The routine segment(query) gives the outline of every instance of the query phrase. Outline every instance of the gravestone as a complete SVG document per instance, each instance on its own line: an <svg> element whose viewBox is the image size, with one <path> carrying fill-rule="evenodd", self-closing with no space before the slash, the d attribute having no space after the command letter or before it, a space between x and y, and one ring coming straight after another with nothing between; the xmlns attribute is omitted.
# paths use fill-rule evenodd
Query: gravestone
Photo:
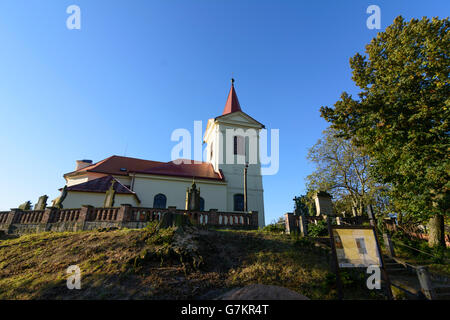
<svg viewBox="0 0 450 320"><path fill-rule="evenodd" d="M34 209L35 210L45 210L45 209L47 205L47 201L48 197L47 195L42 195L44 196L39 197L38 201L35 206Z"/></svg>
<svg viewBox="0 0 450 320"><path fill-rule="evenodd" d="M31 201L26 201L25 203L21 204L18 208L18 209L25 210L31 210Z"/></svg>
<svg viewBox="0 0 450 320"><path fill-rule="evenodd" d="M61 209L63 208L63 204L62 204L67 195L67 185L65 185L61 192L61 195L53 201L52 206L53 207Z"/></svg>
<svg viewBox="0 0 450 320"><path fill-rule="evenodd" d="M322 215L330 216L334 216L332 204L332 200L331 202L332 197L330 194L324 191L319 191L315 196L316 214L317 216Z"/></svg>

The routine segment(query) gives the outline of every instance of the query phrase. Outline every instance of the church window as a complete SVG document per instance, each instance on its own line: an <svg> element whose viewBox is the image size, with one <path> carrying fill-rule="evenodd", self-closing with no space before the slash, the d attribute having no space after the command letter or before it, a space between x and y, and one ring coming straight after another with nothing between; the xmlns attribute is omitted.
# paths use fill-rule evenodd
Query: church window
<svg viewBox="0 0 450 320"><path fill-rule="evenodd" d="M245 137L241 136L234 136L234 154L237 155L245 155Z"/></svg>
<svg viewBox="0 0 450 320"><path fill-rule="evenodd" d="M244 195L242 194L235 194L234 197L234 211L244 211Z"/></svg>
<svg viewBox="0 0 450 320"><path fill-rule="evenodd" d="M200 211L205 211L205 202L204 198L200 197Z"/></svg>
<svg viewBox="0 0 450 320"><path fill-rule="evenodd" d="M166 208L167 199L165 195L163 194L158 194L154 197L153 208L163 209L161 208Z"/></svg>

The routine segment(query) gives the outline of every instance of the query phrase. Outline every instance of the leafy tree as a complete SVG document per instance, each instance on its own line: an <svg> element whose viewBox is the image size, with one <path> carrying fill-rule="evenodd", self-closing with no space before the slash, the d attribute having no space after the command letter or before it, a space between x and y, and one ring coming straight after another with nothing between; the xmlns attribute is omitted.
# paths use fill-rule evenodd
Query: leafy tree
<svg viewBox="0 0 450 320"><path fill-rule="evenodd" d="M352 79L360 89L357 100L344 92L333 108L321 107L321 114L337 130L342 131L345 137L350 137L367 152L373 161L375 173L378 179L392 187L391 195L399 208L423 221L429 218L430 246L444 245L444 216L449 214L449 179L450 165L448 153L450 147L449 143L450 93L449 75L450 39L448 18L444 19L432 18L413 19L407 22L400 15L384 32L380 32L366 47L366 55L357 54L349 60L353 73Z"/></svg>
<svg viewBox="0 0 450 320"><path fill-rule="evenodd" d="M339 214L344 210L349 215L354 209L357 215L362 215L367 204L372 203L376 193L383 189L383 186L377 183L370 174L369 170L370 166L370 160L368 156L362 152L361 148L356 146L350 141L339 136L339 132L333 129L328 129L323 133L323 137L309 150L308 159L316 164L316 168L314 172L307 177L307 187L311 190L326 190L336 199L335 204Z"/></svg>
<svg viewBox="0 0 450 320"><path fill-rule="evenodd" d="M296 197L294 198L295 206L294 213L297 215L303 215L307 216L310 215L309 202L309 200L307 196L306 195L302 195L298 197Z"/></svg>
<svg viewBox="0 0 450 320"><path fill-rule="evenodd" d="M333 202L334 211L338 214L345 214L346 216L350 214L350 213L353 214L353 211L355 207L353 203L351 195L347 194L342 196L338 199L335 199ZM355 213L356 215L356 210Z"/></svg>

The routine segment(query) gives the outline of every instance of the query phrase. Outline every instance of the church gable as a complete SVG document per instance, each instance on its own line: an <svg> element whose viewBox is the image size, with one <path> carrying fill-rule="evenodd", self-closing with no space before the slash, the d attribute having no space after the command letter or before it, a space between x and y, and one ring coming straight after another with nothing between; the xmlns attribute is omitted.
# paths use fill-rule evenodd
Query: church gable
<svg viewBox="0 0 450 320"><path fill-rule="evenodd" d="M264 128L264 125L245 113L241 111L231 113L217 117L214 119L217 121L226 124L233 124L245 126L255 127L260 128Z"/></svg>

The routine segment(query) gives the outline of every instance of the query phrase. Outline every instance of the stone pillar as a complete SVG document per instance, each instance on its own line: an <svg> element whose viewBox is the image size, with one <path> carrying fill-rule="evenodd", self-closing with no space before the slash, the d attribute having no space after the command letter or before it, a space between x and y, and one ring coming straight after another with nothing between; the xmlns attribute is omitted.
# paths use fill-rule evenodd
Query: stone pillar
<svg viewBox="0 0 450 320"><path fill-rule="evenodd" d="M52 218L54 217L54 213L59 209L55 207L46 207L41 221L42 224L47 224L52 222Z"/></svg>
<svg viewBox="0 0 450 320"><path fill-rule="evenodd" d="M81 207L79 216L77 222L76 230L85 230L85 222L90 220L90 216L89 215L91 211L93 208L93 206L87 205L82 205Z"/></svg>
<svg viewBox="0 0 450 320"><path fill-rule="evenodd" d="M80 214L78 220L78 222L83 223L87 221L89 221L89 214L91 211L91 210L93 207L89 205L82 205L81 209L80 210Z"/></svg>
<svg viewBox="0 0 450 320"><path fill-rule="evenodd" d="M5 225L6 232L9 233L11 232L11 228L12 224L16 223L16 221L22 212L22 210L17 208L12 208L10 212L8 214Z"/></svg>
<svg viewBox="0 0 450 320"><path fill-rule="evenodd" d="M418 266L416 270L421 287L421 289L427 299L432 300L435 298L435 294L432 285L428 272L426 268L422 266Z"/></svg>
<svg viewBox="0 0 450 320"><path fill-rule="evenodd" d="M376 220L375 213L374 213L372 205L368 204L370 205L367 205L367 213L369 218L370 224L371 226L375 227L376 225Z"/></svg>
<svg viewBox="0 0 450 320"><path fill-rule="evenodd" d="M219 220L218 209L210 209L209 212L210 213L208 219L208 224L213 225L219 225Z"/></svg>
<svg viewBox="0 0 450 320"><path fill-rule="evenodd" d="M290 234L294 229L293 214L291 213L286 213L285 216L285 230L287 234Z"/></svg>
<svg viewBox="0 0 450 320"><path fill-rule="evenodd" d="M124 223L125 222L130 221L130 216L131 210L130 210L132 206L129 204L122 204L119 209L117 217L117 221L119 224L120 225Z"/></svg>
<svg viewBox="0 0 450 320"><path fill-rule="evenodd" d="M386 250L387 250L388 254L390 257L394 257L395 255L394 248L391 239L390 235L386 233L383 233L383 238Z"/></svg>
<svg viewBox="0 0 450 320"><path fill-rule="evenodd" d="M249 211L249 214L251 214L251 227L258 229L258 211Z"/></svg>
<svg viewBox="0 0 450 320"><path fill-rule="evenodd" d="M300 214L299 219L300 232L302 236L308 236L308 222L305 215L301 215Z"/></svg>

